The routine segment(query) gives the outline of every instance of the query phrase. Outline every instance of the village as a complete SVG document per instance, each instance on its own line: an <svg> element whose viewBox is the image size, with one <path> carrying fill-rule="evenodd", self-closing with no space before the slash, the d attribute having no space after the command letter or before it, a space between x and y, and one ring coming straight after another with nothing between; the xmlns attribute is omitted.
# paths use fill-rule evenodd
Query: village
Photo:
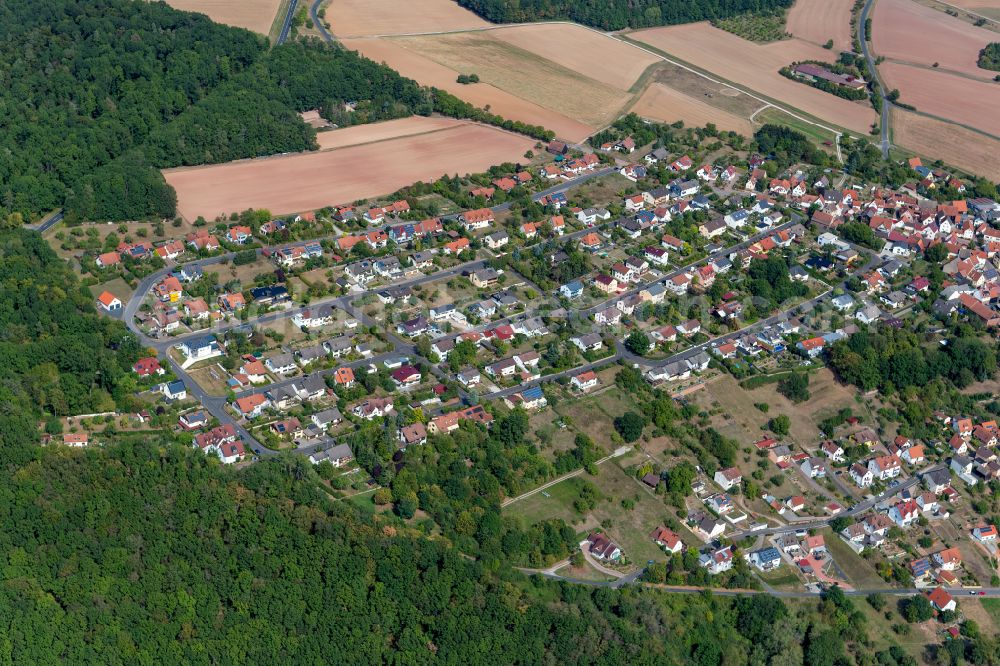
<svg viewBox="0 0 1000 666"><path fill-rule="evenodd" d="M680 155L624 137L593 148L552 142L525 168L463 185L479 207L425 217L406 197L277 217L218 220L157 243L124 238L112 249L79 255L81 268L106 284L134 283L126 293L95 289L99 309L126 322L150 351L135 367L138 389L200 449L228 464L244 464L285 450L337 469L360 499L377 488L357 466L347 437L363 423L376 421L393 430L400 452L467 424L488 429L498 414L525 409L533 430L557 453L583 433L606 449L597 482L614 466L623 503L660 505L641 521L582 518L567 505L581 490L581 479L553 480L555 488L508 500L508 511L531 520L558 514L579 525L585 565L566 563L565 576L743 587L755 579L767 589L817 591L834 584L846 590L924 590L938 612L955 611L955 595L997 583L996 527L973 511L968 491L1000 478L996 421L941 413L933 440L895 436L867 410L808 436L769 421L731 434L740 452L729 467L697 465L668 521L660 495L673 495L671 469L688 462L659 437L625 441L610 405L631 409L621 376L624 371L693 413L719 414L716 387L747 381L801 371L827 373L823 363L833 345L861 329L920 325L932 333L950 319L993 331L1000 323L998 253L1000 204L981 197L938 202L927 195L937 187L964 194L966 185L951 174L910 160L913 181L893 190L871 186L836 170L796 164L780 169L764 155L710 162L698 147ZM100 429L72 428L63 441L78 446L100 442ZM939 254L943 284L935 301L926 256ZM531 199L531 210L510 206L517 195Z"/></svg>

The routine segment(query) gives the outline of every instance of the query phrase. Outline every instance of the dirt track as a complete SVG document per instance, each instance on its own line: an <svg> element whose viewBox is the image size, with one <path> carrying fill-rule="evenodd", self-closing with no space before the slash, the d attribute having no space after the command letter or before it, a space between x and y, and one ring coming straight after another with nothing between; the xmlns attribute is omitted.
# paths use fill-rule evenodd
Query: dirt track
<svg viewBox="0 0 1000 666"><path fill-rule="evenodd" d="M876 119L876 114L870 106L845 100L783 77L778 70L794 61L811 59L828 61L832 56L830 51L798 39L790 39L763 45L755 44L702 22L698 23L637 31L630 34L631 38L645 43L751 91L769 97L834 124L865 134Z"/></svg>
<svg viewBox="0 0 1000 666"><path fill-rule="evenodd" d="M345 148L201 167L164 170L165 179L177 190L180 213L189 220L200 215L210 220L222 214L253 208L270 210L274 214L294 213L384 195L417 181L431 181L445 174L463 174L483 171L490 166L507 161L516 161L536 144L533 140L485 126L468 123L451 129Z"/></svg>

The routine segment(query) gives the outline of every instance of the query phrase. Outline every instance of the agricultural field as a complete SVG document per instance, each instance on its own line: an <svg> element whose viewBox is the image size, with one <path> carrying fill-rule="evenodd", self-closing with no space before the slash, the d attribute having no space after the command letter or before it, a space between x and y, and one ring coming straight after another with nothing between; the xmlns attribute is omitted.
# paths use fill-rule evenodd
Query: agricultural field
<svg viewBox="0 0 1000 666"><path fill-rule="evenodd" d="M922 112L1000 136L1000 87L995 83L974 80L940 71L886 61L878 68L888 87L900 90L900 102L914 106L918 112Z"/></svg>
<svg viewBox="0 0 1000 666"><path fill-rule="evenodd" d="M472 85L459 84L456 80L459 72L405 48L395 39L342 39L343 45L349 49L358 51L370 59L386 64L402 74L423 84L437 87L447 91L476 106L489 107L491 111L506 118L543 126L555 132L558 137L573 141L582 141L593 132L595 128L568 116L517 96L485 82Z"/></svg>
<svg viewBox="0 0 1000 666"><path fill-rule="evenodd" d="M330 0L326 5L326 20L330 22L332 31L338 37L351 37L404 34L425 32L484 28L489 24L475 14L461 7L452 0Z"/></svg>
<svg viewBox="0 0 1000 666"><path fill-rule="evenodd" d="M984 17L1000 21L1000 1L996 0L949 0L948 4L961 8L971 13Z"/></svg>
<svg viewBox="0 0 1000 666"><path fill-rule="evenodd" d="M268 36L276 19L282 0L167 0L167 4L174 8L179 10L203 13L216 22L232 26L244 28Z"/></svg>
<svg viewBox="0 0 1000 666"><path fill-rule="evenodd" d="M659 58L606 35L578 25L556 24L538 24L499 29L489 32L490 36L536 55L575 72L583 72L590 78L623 90L629 90L647 68L659 62Z"/></svg>
<svg viewBox="0 0 1000 666"><path fill-rule="evenodd" d="M464 174L483 171L490 166L507 161L515 161L536 144L531 139L482 125L464 123L453 128L432 133L384 140L377 143L294 155L242 161L219 165L166 170L163 175L178 193L178 211L189 220L200 215L210 220L221 214L253 208L264 208L275 214L294 213L386 194L419 180L431 181L446 173Z"/></svg>
<svg viewBox="0 0 1000 666"><path fill-rule="evenodd" d="M830 51L799 39L789 39L767 44L755 44L703 22L691 24L643 30L631 33L630 37L743 88L794 108L827 122L860 133L866 133L877 117L870 105L852 102L797 83L782 76L778 70L794 61L807 60L829 60Z"/></svg>
<svg viewBox="0 0 1000 666"><path fill-rule="evenodd" d="M787 14L786 30L797 38L821 46L833 39L833 53L852 50L852 39L850 22L853 0L797 0Z"/></svg>
<svg viewBox="0 0 1000 666"><path fill-rule="evenodd" d="M930 160L940 159L946 163L974 174L995 180L1000 180L1000 165L996 158L1000 151L1000 142L968 129L897 108L892 109L893 140L896 144L913 151Z"/></svg>
<svg viewBox="0 0 1000 666"><path fill-rule="evenodd" d="M938 63L938 70L949 70L973 77L992 79L994 75L978 67L977 63L979 51L989 42L998 41L997 34L983 28L976 28L961 20L917 3L913 0L878 0L872 14L872 44L874 52L890 61L906 62L930 67ZM926 83L926 89L934 89L936 84ZM933 39L920 39L922 35L933 35ZM880 72L885 72L885 65L881 65ZM973 95L962 95L967 99Z"/></svg>
<svg viewBox="0 0 1000 666"><path fill-rule="evenodd" d="M477 74L481 81L541 106L564 114L591 127L598 128L608 124L615 119L629 97L621 88L607 84L493 36L492 31L393 38L404 48L459 73ZM556 91L566 91L562 95Z"/></svg>
<svg viewBox="0 0 1000 666"><path fill-rule="evenodd" d="M732 131L748 136L752 133L752 127L748 119L710 105L701 99L690 96L661 83L653 82L630 110L645 118L670 123L680 120L687 126L698 127L712 122L719 130Z"/></svg>
<svg viewBox="0 0 1000 666"><path fill-rule="evenodd" d="M428 133L458 127L464 121L443 117L412 116L404 118L369 124L346 127L317 133L317 142L321 150L333 149L365 144Z"/></svg>

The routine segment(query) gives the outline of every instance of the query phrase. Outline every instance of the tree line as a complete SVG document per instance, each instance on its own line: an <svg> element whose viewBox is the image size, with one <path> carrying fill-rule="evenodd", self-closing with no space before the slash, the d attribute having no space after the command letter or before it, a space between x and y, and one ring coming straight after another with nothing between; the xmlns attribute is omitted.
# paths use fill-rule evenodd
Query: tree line
<svg viewBox="0 0 1000 666"><path fill-rule="evenodd" d="M433 112L481 121L540 138L552 138L545 129L509 121L417 83L356 53L315 39L295 41L271 48L264 37L212 22L202 15L174 10L164 4L118 0L49 0L42 10L31 0L12 0L0 6L0 70L2 74L0 143L7 151L0 166L0 219L15 213L26 219L65 205L70 222L76 218L117 220L174 216L177 197L158 171L162 168L213 163L316 148L315 131L296 114L313 108L338 125L352 125Z"/></svg>
<svg viewBox="0 0 1000 666"><path fill-rule="evenodd" d="M460 4L494 23L507 23L552 20L568 20L605 30L616 30L660 26L726 18L744 14L767 14L792 6L793 0L671 0L591 0L584 2L577 0L521 0L517 3L506 0L458 0Z"/></svg>

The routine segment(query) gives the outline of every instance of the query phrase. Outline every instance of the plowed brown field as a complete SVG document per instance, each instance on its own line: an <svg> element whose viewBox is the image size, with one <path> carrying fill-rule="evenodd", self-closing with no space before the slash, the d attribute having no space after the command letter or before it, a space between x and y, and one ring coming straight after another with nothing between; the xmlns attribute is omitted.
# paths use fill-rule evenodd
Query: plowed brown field
<svg viewBox="0 0 1000 666"><path fill-rule="evenodd" d="M914 151L929 159L941 159L946 163L970 172L996 181L1000 180L1000 161L996 158L1000 153L1000 141L992 140L980 134L964 128L894 108L892 114L894 143Z"/></svg>
<svg viewBox="0 0 1000 666"><path fill-rule="evenodd" d="M337 149L214 165L166 170L163 176L177 191L179 212L189 220L201 216L211 220L220 215L252 208L269 210L275 214L294 213L386 194L417 181L431 181L445 174L464 174L483 171L490 166L507 161L517 161L536 144L531 139L482 125L464 123L451 129Z"/></svg>
<svg viewBox="0 0 1000 666"><path fill-rule="evenodd" d="M166 0L168 5L178 10L197 12L205 14L215 22L247 29L264 35L268 34L277 15L281 0Z"/></svg>
<svg viewBox="0 0 1000 666"><path fill-rule="evenodd" d="M888 87L900 89L900 101L912 105L919 111L976 128L1000 137L1000 88L997 84L973 80L953 74L885 61L879 69Z"/></svg>
<svg viewBox="0 0 1000 666"><path fill-rule="evenodd" d="M452 0L332 0L326 7L326 20L330 22L333 33L340 37L350 37L403 34L467 29L488 26L485 21L472 12L461 7Z"/></svg>
<svg viewBox="0 0 1000 666"><path fill-rule="evenodd" d="M699 127L713 122L720 130L735 131L749 137L752 133L751 123L746 119L718 108L659 83L652 83L631 110L643 117L668 123L672 123L681 120L689 127Z"/></svg>
<svg viewBox="0 0 1000 666"><path fill-rule="evenodd" d="M394 40L384 39L342 40L345 47L360 52L371 59L385 63L402 74L425 85L431 85L448 91L466 101L480 107L489 107L491 111L506 118L543 126L555 132L558 137L574 141L581 141L597 128L570 118L562 113L544 108L486 83L463 85L456 82L458 72L408 50Z"/></svg>
<svg viewBox="0 0 1000 666"><path fill-rule="evenodd" d="M1000 35L982 28L978 28L944 13L910 0L878 0L872 14L872 45L875 53L886 58L929 66L938 63L939 70L951 70L986 79L992 79L995 74L979 68L977 64L979 51L990 41L1000 41Z"/></svg>
<svg viewBox="0 0 1000 666"><path fill-rule="evenodd" d="M579 72L593 79L627 91L650 65L657 63L659 59L619 40L580 26L565 24L540 24L534 25L509 27L490 31L491 36L535 54L575 72Z"/></svg>
<svg viewBox="0 0 1000 666"><path fill-rule="evenodd" d="M850 23L853 0L797 0L787 14L786 30L794 36L821 46L831 39L834 43L834 52L852 50L852 40Z"/></svg>

